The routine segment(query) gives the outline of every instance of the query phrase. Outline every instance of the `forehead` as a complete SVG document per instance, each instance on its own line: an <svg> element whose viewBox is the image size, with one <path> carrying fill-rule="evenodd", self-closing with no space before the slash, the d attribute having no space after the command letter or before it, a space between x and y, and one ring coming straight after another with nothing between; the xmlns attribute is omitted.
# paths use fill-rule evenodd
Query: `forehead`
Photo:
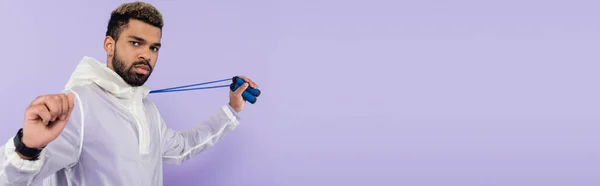
<svg viewBox="0 0 600 186"><path fill-rule="evenodd" d="M126 38L130 36L134 36L139 37L151 43L156 43L160 42L161 38L161 31L159 28L139 20L133 19L131 19L128 24L122 31L120 38Z"/></svg>

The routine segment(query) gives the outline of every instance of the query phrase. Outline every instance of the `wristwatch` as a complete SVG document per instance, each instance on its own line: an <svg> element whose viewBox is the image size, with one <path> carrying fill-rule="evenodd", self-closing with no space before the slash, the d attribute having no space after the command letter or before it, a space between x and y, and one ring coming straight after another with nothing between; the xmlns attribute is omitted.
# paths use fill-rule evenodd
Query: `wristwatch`
<svg viewBox="0 0 600 186"><path fill-rule="evenodd" d="M22 143L23 131L22 127L17 133L17 134L14 138L13 142L16 149L15 151L22 155L26 157L31 158L31 160L37 160L42 151L43 148L37 149L39 148L30 148L26 146L26 145Z"/></svg>

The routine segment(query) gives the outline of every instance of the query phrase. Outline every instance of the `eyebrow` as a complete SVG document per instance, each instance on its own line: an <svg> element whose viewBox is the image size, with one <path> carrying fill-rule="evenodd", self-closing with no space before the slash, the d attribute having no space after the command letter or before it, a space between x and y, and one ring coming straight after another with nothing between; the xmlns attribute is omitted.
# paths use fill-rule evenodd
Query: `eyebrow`
<svg viewBox="0 0 600 186"><path fill-rule="evenodd" d="M134 36L128 36L128 38L130 38L142 43L146 43L146 40L140 37ZM153 43L152 46L159 47L161 47L161 43L159 42L157 43Z"/></svg>

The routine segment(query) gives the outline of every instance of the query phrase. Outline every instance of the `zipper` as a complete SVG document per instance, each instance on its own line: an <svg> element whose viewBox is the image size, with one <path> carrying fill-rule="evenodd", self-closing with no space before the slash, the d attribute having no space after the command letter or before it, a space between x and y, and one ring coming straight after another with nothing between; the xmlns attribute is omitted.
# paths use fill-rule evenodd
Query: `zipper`
<svg viewBox="0 0 600 186"><path fill-rule="evenodd" d="M147 137L148 139L148 136L147 127L144 122L141 121L137 114L137 101L133 101L132 107L130 108L130 112L134 118L135 121L137 126L139 139L139 144L138 149L140 154L147 154L149 153Z"/></svg>

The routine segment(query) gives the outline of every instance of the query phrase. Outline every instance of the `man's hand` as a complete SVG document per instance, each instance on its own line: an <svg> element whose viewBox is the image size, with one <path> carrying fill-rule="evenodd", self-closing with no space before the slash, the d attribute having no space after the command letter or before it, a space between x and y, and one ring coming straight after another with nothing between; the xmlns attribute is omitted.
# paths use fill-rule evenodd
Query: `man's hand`
<svg viewBox="0 0 600 186"><path fill-rule="evenodd" d="M230 100L229 105L237 112L241 112L244 106L246 101L243 99L242 94L248 87L249 86L256 89L258 88L258 85L256 84L250 79L244 76L237 76L241 78L246 82L243 84L234 92L230 90Z"/></svg>
<svg viewBox="0 0 600 186"><path fill-rule="evenodd" d="M39 96L33 101L31 103L25 112L25 116L23 128L23 134L22 141L24 145L30 148L40 148L44 147L52 141L56 139L63 130L67 123L74 106L74 96L72 92L68 94L59 94Z"/></svg>

